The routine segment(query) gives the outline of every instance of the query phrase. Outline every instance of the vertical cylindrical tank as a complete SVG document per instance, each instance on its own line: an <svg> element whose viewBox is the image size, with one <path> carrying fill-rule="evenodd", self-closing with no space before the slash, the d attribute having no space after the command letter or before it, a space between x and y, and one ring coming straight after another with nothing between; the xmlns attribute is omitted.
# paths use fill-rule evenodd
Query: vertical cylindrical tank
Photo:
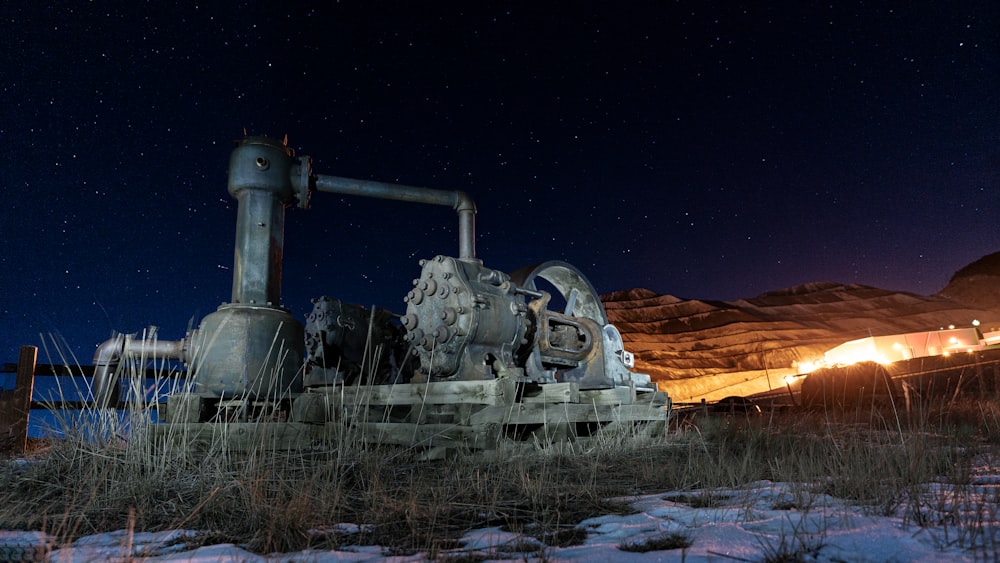
<svg viewBox="0 0 1000 563"><path fill-rule="evenodd" d="M281 264L283 249L284 208L295 200L295 194L290 173L294 161L290 150L283 144L265 137L250 137L238 142L230 158L228 191L238 202L232 295L232 302L246 304L279 304L281 291Z"/></svg>
<svg viewBox="0 0 1000 563"><path fill-rule="evenodd" d="M280 307L284 217L284 208L294 202L296 195L291 171L298 164L285 144L265 137L249 137L237 142L230 159L228 191L238 202L232 294L232 301L204 318L192 337L189 365L198 393L223 398L277 399L301 391L304 348L303 326L285 309Z"/></svg>
<svg viewBox="0 0 1000 563"><path fill-rule="evenodd" d="M279 307L237 304L224 304L216 311L206 316L192 338L193 355L188 363L199 393L226 399L237 397L256 399L280 399L290 393L302 392L302 370L304 351L303 326L286 310Z"/></svg>

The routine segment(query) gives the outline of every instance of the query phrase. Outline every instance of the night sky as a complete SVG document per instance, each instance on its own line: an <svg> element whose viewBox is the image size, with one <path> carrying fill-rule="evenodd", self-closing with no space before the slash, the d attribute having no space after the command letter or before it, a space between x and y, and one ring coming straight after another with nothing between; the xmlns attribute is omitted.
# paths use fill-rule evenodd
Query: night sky
<svg viewBox="0 0 1000 563"><path fill-rule="evenodd" d="M682 297L731 300L808 282L835 281L929 294L941 290L955 270L1000 248L1000 1L973 2L828 3L788 2L773 8L710 2L423 2L263 3L5 2L0 10L0 150L4 204L0 209L0 361L15 361L18 346L54 337L89 365L94 347L112 334L158 325L161 338L175 339L230 297L236 205L226 191L229 152L243 133L287 138L296 152L312 156L316 173L468 192L477 202L477 252L487 266L506 271L548 259L563 259L581 268L601 293L638 287ZM420 258L457 254L457 215L447 208L314 193L311 210L287 210L282 303L301 319L311 309L310 298L324 295L401 312Z"/></svg>

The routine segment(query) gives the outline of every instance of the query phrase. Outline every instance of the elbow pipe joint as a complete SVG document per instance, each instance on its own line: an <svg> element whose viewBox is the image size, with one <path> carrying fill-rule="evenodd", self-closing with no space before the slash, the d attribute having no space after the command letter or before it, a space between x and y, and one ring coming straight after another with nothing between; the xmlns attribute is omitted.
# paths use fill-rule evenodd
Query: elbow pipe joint
<svg viewBox="0 0 1000 563"><path fill-rule="evenodd" d="M475 215L478 211L472 198L465 191L455 191L455 202L453 207L457 213L470 212Z"/></svg>
<svg viewBox="0 0 1000 563"><path fill-rule="evenodd" d="M100 409L113 407L119 402L120 396L118 385L118 369L123 357L132 354L151 359L176 359L187 362L188 358L187 340L183 339L177 341L143 340L136 341L124 335L116 335L98 346L93 359L94 371L92 387L95 406Z"/></svg>
<svg viewBox="0 0 1000 563"><path fill-rule="evenodd" d="M103 409L117 403L119 399L119 395L117 383L117 370L124 348L125 339L124 335L116 335L99 345L95 352L93 361L94 369L92 388L93 398L96 408Z"/></svg>
<svg viewBox="0 0 1000 563"><path fill-rule="evenodd" d="M459 214L459 258L464 261L478 262L475 250L475 223L476 205L470 196L464 192L432 189L323 175L311 175L312 189L323 192L428 204L450 206Z"/></svg>

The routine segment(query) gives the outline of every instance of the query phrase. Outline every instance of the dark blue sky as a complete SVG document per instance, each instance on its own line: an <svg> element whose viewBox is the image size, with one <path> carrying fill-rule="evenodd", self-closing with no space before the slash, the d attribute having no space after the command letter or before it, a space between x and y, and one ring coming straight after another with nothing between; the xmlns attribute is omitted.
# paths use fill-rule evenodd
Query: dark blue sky
<svg viewBox="0 0 1000 563"><path fill-rule="evenodd" d="M300 154L312 155L317 173L466 191L478 202L478 255L490 266L507 271L546 259L564 259L579 267L602 293L639 286L687 298L734 299L807 282L840 281L929 294L941 289L955 270L1000 248L1000 99L1000 4L994 1L882 5L790 2L771 8L707 2L425 3L349 2L313 7L303 3L80 3L5 3L0 10L0 155L5 205L0 208L0 354L14 362L17 347L55 334L88 364L94 347L114 331L134 332L154 323L171 340L230 297L236 205L225 190L231 142L247 132L288 138ZM283 303L301 318L311 309L309 298L324 295L400 311L419 259L457 252L455 215L449 209L317 194L309 211L287 211Z"/></svg>

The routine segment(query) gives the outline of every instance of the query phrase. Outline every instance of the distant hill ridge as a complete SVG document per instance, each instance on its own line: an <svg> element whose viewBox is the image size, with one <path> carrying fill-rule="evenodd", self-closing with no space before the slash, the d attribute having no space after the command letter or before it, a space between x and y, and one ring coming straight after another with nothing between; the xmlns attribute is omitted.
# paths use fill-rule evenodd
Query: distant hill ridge
<svg viewBox="0 0 1000 563"><path fill-rule="evenodd" d="M639 288L616 292L602 296L610 320L622 333L627 349L636 355L636 370L651 374L658 382L730 373L791 367L797 362L815 359L827 350L843 342L868 336L932 330L950 325L969 326L973 319L981 320L984 330L1000 327L1000 255L999 251L958 270L942 292L929 296L886 290L863 285L832 282L817 282L766 292L756 297L728 302L680 298Z"/></svg>
<svg viewBox="0 0 1000 563"><path fill-rule="evenodd" d="M983 257L960 269L952 276L947 286L936 295L965 304L992 310L1000 310L1000 251Z"/></svg>

